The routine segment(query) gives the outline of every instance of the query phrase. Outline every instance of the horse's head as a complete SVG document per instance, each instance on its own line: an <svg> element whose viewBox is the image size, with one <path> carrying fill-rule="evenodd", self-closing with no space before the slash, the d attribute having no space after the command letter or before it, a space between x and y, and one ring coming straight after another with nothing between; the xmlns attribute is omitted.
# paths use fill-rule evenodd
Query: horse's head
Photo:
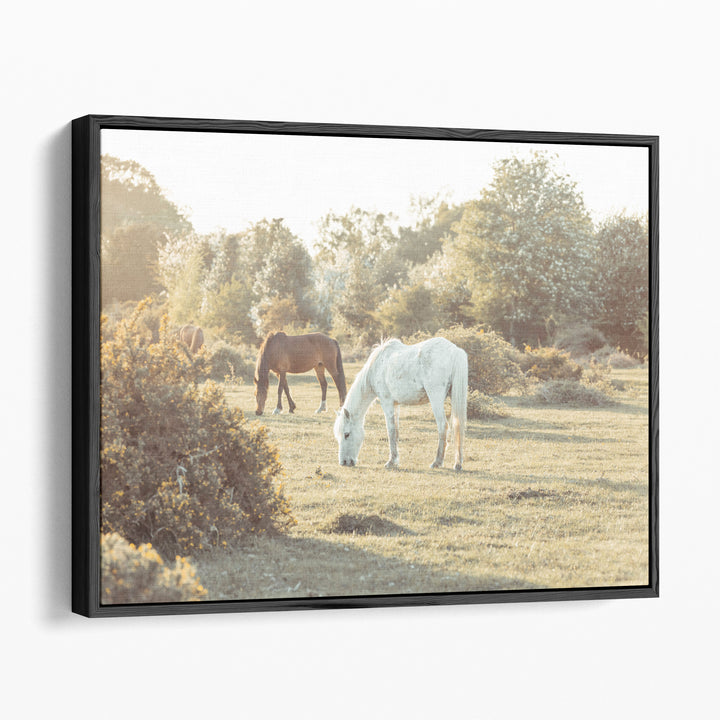
<svg viewBox="0 0 720 720"><path fill-rule="evenodd" d="M255 387L256 409L256 415L262 415L265 405L267 397L269 381L268 378L261 380L255 375L254 379Z"/></svg>
<svg viewBox="0 0 720 720"><path fill-rule="evenodd" d="M334 434L339 446L339 464L342 466L353 466L357 465L359 452L364 439L364 435L363 418L359 416L355 417L350 414L347 409L343 407L337 414L336 420L334 426Z"/></svg>

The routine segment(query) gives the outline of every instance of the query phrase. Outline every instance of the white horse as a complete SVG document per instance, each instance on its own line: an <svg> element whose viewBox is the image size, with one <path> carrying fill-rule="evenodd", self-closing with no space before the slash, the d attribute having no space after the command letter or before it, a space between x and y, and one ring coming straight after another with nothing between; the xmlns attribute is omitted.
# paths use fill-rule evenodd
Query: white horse
<svg viewBox="0 0 720 720"><path fill-rule="evenodd" d="M414 405L430 402L438 427L438 444L436 456L430 468L442 467L447 444L455 437L455 470L462 470L464 440L467 410L468 365L466 352L444 338L436 337L409 347L396 339L390 339L374 349L353 383L335 422L334 433L339 445L339 463L343 466L353 466L357 464L359 452L364 439L364 422L367 411L374 400L379 401L385 415L390 453L386 468L398 467L398 405ZM451 395L451 437L447 438L448 425L443 402Z"/></svg>

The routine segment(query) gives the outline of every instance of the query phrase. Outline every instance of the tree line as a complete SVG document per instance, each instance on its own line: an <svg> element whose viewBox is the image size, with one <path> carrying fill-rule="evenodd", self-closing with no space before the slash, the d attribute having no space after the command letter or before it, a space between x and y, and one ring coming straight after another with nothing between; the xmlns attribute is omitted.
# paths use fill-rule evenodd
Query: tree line
<svg viewBox="0 0 720 720"><path fill-rule="evenodd" d="M316 242L311 249L280 219L260 219L241 232L196 233L183 213L165 197L151 173L137 163L102 156L102 297L104 307L156 295L174 322L198 322L231 342L255 344L268 330L325 330L357 345L370 345L384 336L406 336L456 325L490 327L515 345L552 345L559 330L573 325L593 328L622 349L641 354L647 352L648 284L648 217L619 213L594 224L574 180L558 171L554 156L539 151L525 160L512 156L494 164L492 181L472 200L454 205L439 197L413 199L414 222L402 227L395 216L355 207L342 214L329 213L319 220Z"/></svg>

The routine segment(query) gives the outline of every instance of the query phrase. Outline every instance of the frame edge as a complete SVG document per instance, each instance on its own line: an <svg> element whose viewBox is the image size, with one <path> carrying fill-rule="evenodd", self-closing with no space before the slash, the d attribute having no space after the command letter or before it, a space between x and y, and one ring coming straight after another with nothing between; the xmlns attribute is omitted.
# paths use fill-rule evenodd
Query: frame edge
<svg viewBox="0 0 720 720"><path fill-rule="evenodd" d="M99 572L99 520L97 510L99 495L99 387L100 256L98 243L99 231L99 126L91 115L71 121L72 149L72 291L71 295L72 333L72 417L72 593L71 608L73 612L90 617L99 606Z"/></svg>

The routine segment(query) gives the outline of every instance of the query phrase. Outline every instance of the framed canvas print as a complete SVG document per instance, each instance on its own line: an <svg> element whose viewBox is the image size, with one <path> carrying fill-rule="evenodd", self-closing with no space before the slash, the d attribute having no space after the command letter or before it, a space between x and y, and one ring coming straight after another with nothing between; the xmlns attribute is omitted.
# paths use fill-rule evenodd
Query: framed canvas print
<svg viewBox="0 0 720 720"><path fill-rule="evenodd" d="M658 137L649 136L211 120L93 115L73 121L73 611L96 616L643 597L658 595L658 380L657 367Z"/></svg>

